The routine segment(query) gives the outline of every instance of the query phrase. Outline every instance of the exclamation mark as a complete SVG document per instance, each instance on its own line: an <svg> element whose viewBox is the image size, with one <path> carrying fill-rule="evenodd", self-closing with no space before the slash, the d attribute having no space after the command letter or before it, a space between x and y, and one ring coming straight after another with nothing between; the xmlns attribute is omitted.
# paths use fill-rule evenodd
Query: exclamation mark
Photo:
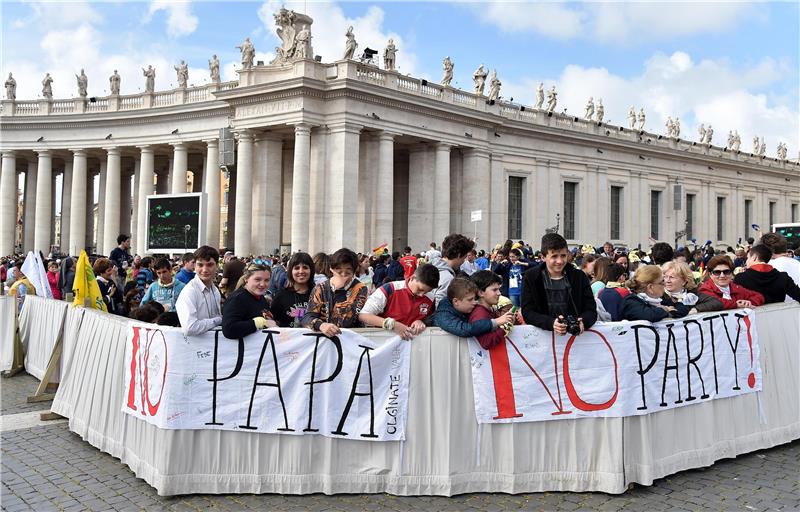
<svg viewBox="0 0 800 512"><path fill-rule="evenodd" d="M750 351L750 362L751 370L753 367L753 361L754 363L751 331L751 324L749 316L745 316L744 320L747 330L747 336L748 344ZM756 378L755 373L751 371L748 376L748 385L750 388L754 388L756 384Z"/></svg>

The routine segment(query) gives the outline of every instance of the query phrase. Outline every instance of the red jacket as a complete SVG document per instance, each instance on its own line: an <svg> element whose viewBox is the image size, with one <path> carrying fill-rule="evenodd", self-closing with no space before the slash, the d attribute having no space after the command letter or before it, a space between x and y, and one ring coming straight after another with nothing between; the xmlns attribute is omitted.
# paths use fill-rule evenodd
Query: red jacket
<svg viewBox="0 0 800 512"><path fill-rule="evenodd" d="M505 334L504 330L498 328L488 333L476 336L476 338L479 343L484 349L488 350L495 346L505 342ZM472 323L478 320L487 319L492 319L496 318L495 313L482 305L478 304L475 307L469 317L469 322Z"/></svg>
<svg viewBox="0 0 800 512"><path fill-rule="evenodd" d="M740 307L736 304L738 300L749 300L753 306L759 306L764 304L765 300L762 294L748 289L733 282L730 283L730 291L731 299L727 299L723 298L722 292L711 279L707 279L698 289L698 293L711 296L722 302L724 309L736 309Z"/></svg>

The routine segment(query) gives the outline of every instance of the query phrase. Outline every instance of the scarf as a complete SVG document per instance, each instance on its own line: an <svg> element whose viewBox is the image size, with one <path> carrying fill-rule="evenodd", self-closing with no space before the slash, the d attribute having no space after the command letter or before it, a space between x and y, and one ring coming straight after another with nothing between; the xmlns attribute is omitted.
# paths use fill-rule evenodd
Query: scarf
<svg viewBox="0 0 800 512"><path fill-rule="evenodd" d="M662 299L660 298L653 298L646 294L647 293L642 292L637 294L638 297L648 303L649 305L654 306L660 306L661 304Z"/></svg>
<svg viewBox="0 0 800 512"><path fill-rule="evenodd" d="M689 293L684 289L674 292L667 292L670 297L674 302L678 302L683 304L689 306L695 305L698 301L699 297L693 293Z"/></svg>

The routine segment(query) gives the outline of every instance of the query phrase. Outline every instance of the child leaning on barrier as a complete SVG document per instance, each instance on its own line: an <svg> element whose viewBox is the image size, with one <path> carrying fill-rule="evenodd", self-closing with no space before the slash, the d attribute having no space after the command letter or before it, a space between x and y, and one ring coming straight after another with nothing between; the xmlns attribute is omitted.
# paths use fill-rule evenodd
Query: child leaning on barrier
<svg viewBox="0 0 800 512"><path fill-rule="evenodd" d="M473 274L470 279L476 285L478 301L469 317L470 323L487 319L497 321L501 328L476 336L481 347L488 350L495 346L503 343L513 324L513 314L510 310L500 317L495 309L501 298L501 292L502 278L489 270L483 270ZM505 315L511 315L507 319Z"/></svg>
<svg viewBox="0 0 800 512"><path fill-rule="evenodd" d="M469 316L476 307L478 287L469 279L459 277L452 280L447 291L447 297L440 301L433 319L433 324L453 335L466 338L475 337L492 332L513 319L513 313L509 311L497 318L489 318L481 319L471 322Z"/></svg>

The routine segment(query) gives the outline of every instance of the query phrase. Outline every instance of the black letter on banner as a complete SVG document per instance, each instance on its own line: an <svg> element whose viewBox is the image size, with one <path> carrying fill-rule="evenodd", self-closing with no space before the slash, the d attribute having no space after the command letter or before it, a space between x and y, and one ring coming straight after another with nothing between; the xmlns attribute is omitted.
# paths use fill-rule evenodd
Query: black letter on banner
<svg viewBox="0 0 800 512"><path fill-rule="evenodd" d="M206 379L210 382L213 382L212 403L212 421L204 423L207 425L223 425L223 423L217 423L216 418L217 390L217 382L230 379L236 376L242 368L244 351L244 340L240 337L237 344L237 359L235 367L229 376L222 378L217 378L218 372L217 364L218 362L218 351L219 339L221 335L221 331L215 331L215 342L213 364L213 379Z"/></svg>
<svg viewBox="0 0 800 512"><path fill-rule="evenodd" d="M703 318L703 321L708 321L711 338L712 352L712 356L714 372L715 394L719 394L718 384L717 367L715 349L715 336L713 324L713 320L720 317L720 315L716 315Z"/></svg>
<svg viewBox="0 0 800 512"><path fill-rule="evenodd" d="M370 434L361 434L361 437L374 438L379 437L374 434L374 406L373 385L371 363L369 352L372 348L361 345L358 346L364 349L360 357L353 383L352 390L344 410L339 424L336 430L330 433L337 435L349 435L342 430L348 416L355 396L370 396ZM369 376L369 392L357 392L356 389L359 381L362 364L365 354L367 359L367 364Z"/></svg>
<svg viewBox="0 0 800 512"><path fill-rule="evenodd" d="M307 428L303 429L303 432L318 432L319 429L312 429L313 401L314 385L320 383L331 382L341 373L343 356L342 351L341 342L337 336L330 338L320 333L307 333L303 336L316 336L313 356L310 380L304 384L309 385L309 407ZM337 363L335 369L328 378L320 380L315 380L316 366L319 342L323 338L328 340L333 343L337 351Z"/></svg>
<svg viewBox="0 0 800 512"><path fill-rule="evenodd" d="M740 390L738 382L738 363L736 357L736 353L738 349L739 340L739 336L741 331L741 327L739 318L737 318L737 324L736 339L735 344L732 342L729 331L727 326L727 322L723 321L723 327L724 327L728 343L732 350L733 354L734 369L735 379L735 386L731 389L736 390ZM719 316L724 317L728 315L724 313Z"/></svg>
<svg viewBox="0 0 800 512"><path fill-rule="evenodd" d="M675 370L676 374L676 379L678 394L678 399L675 403L682 403L679 376L678 355L675 336L672 330L673 324L668 324L666 325L668 332L668 339L666 345L665 365L662 383L662 390L660 407L668 406L664 399L667 374L668 370ZM670 345L674 353L675 366L670 366L668 363L670 352Z"/></svg>
<svg viewBox="0 0 800 512"><path fill-rule="evenodd" d="M257 430L257 427L251 425L251 416L255 394L258 386L276 387L278 392L278 396L281 403L285 424L285 428L278 428L277 431L295 431L288 427L288 419L281 388L279 371L275 344L273 334L280 334L276 331L271 331L267 330L266 335L255 373L254 382L249 405L246 425L238 426L243 429ZM258 380L265 352L268 345L272 345L272 352L276 382L272 383L266 382L259 382Z"/></svg>
<svg viewBox="0 0 800 512"><path fill-rule="evenodd" d="M703 354L704 346L704 337L701 324L696 320L688 320L684 322L684 327L686 334L687 363L686 368L688 393L686 401L692 401L697 398L691 395L691 382L690 365L694 366L701 383L702 391L701 399L705 399L709 397L705 390L702 374L697 364L697 362ZM699 353L693 358L690 352L690 345L688 324L696 324L698 328L701 340Z"/></svg>
<svg viewBox="0 0 800 512"><path fill-rule="evenodd" d="M650 371L656 362L659 351L660 343L660 338L656 329L647 325L633 325L632 328L635 335L637 355L639 366L639 370L636 372L639 374L641 382L642 406L637 408L637 410L646 410L647 408L646 402L645 383L644 375L649 371ZM655 336L655 344L653 357L645 369L642 365L639 331L641 329L646 329L652 331Z"/></svg>

